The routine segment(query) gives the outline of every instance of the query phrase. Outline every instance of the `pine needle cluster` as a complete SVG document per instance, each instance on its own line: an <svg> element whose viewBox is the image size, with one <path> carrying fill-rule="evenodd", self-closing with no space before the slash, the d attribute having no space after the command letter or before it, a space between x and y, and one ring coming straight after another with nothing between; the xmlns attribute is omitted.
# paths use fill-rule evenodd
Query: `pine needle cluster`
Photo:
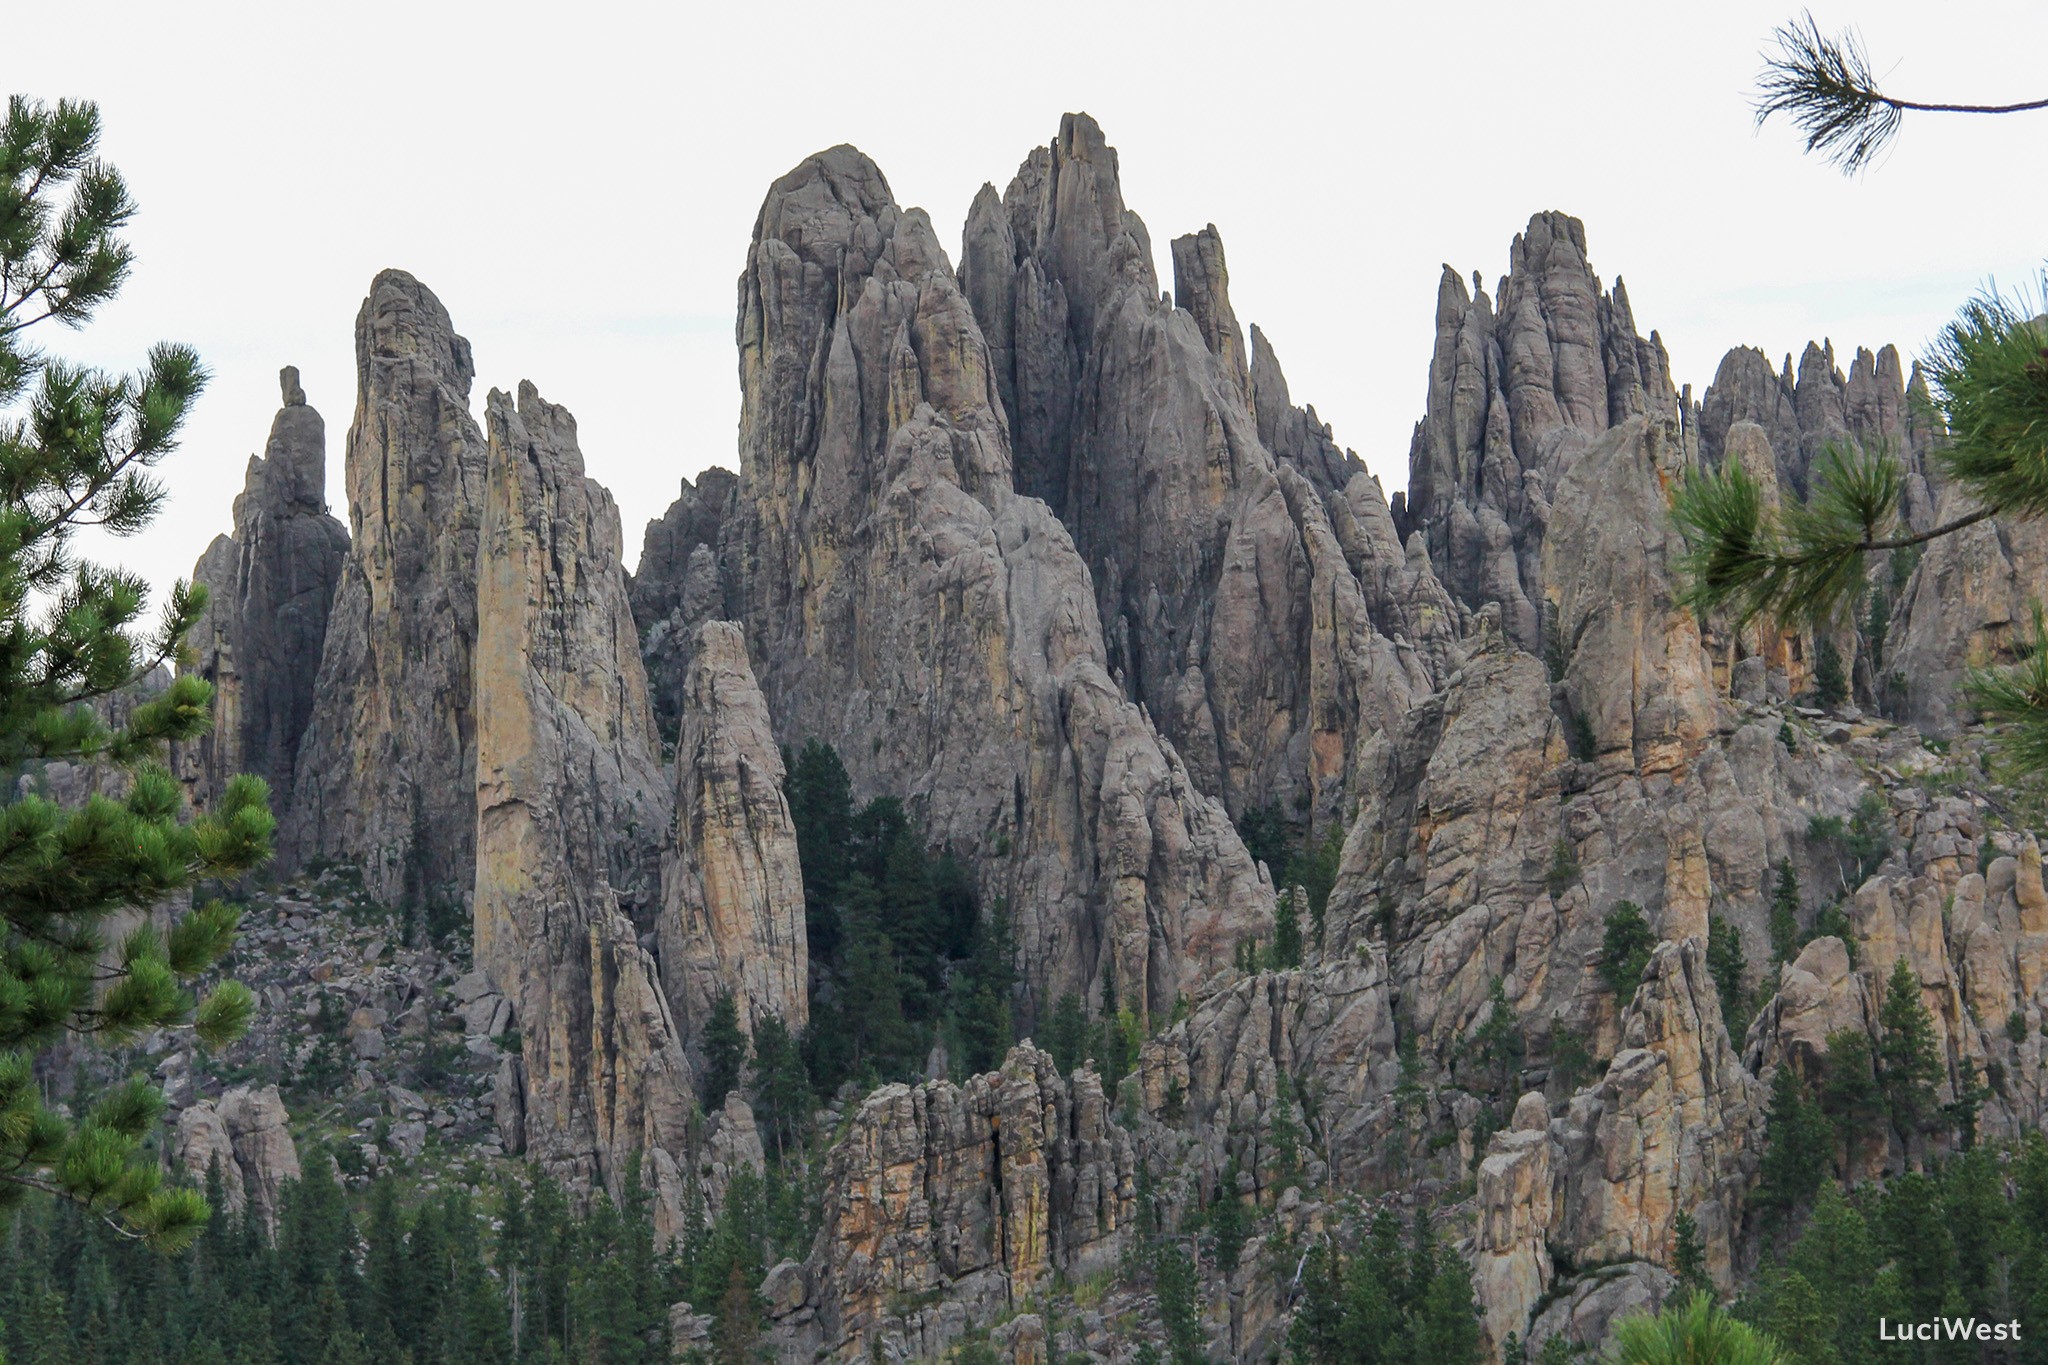
<svg viewBox="0 0 2048 1365"><path fill-rule="evenodd" d="M200 678L182 677L111 725L104 702L175 659L206 601L203 589L177 584L153 627L141 623L148 587L138 576L79 560L75 537L87 527L122 536L143 529L163 506L164 488L150 471L176 447L178 430L207 375L189 348L159 344L138 376L118 376L49 359L25 334L43 322L81 328L123 283L133 256L119 234L135 212L119 173L98 158L99 111L87 102L43 104L15 96L0 127L0 768L12 774L55 760L93 764L118 774L81 805L64 806L11 784L0 808L0 1208L40 1189L82 1202L126 1234L170 1250L190 1242L207 1218L207 1202L197 1190L164 1188L158 1164L142 1150L162 1116L162 1095L138 1077L74 1120L43 1105L36 1063L67 1033L119 1044L153 1029L190 1028L210 1047L239 1035L254 1007L245 987L222 981L201 998L194 989L232 947L240 911L219 899L171 917L159 907L202 882L234 879L267 859L274 824L260 779L236 777L211 812L189 813L182 788L160 762L168 742L193 739L211 727L211 689Z"/></svg>

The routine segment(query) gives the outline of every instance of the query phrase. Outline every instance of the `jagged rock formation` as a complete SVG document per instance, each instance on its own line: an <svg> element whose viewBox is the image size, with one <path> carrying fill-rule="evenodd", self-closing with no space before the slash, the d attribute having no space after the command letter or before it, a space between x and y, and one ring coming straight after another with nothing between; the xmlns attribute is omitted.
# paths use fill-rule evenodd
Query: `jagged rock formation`
<svg viewBox="0 0 2048 1365"><path fill-rule="evenodd" d="M244 491L234 502L234 531L214 539L194 570L193 581L209 589L208 608L189 638L196 656L188 669L215 685L215 728L179 753L178 769L198 805L210 807L231 776L245 772L264 778L271 788L273 811L281 814L292 796L299 743L313 709L315 683L349 536L326 509L324 422L307 402L294 367L280 372L283 403L273 421L264 455L249 460Z"/></svg>
<svg viewBox="0 0 2048 1365"><path fill-rule="evenodd" d="M1380 489L1311 416L1291 409L1276 358L1259 337L1249 352L1230 300L1223 244L1213 225L1173 242L1174 300L1160 297L1145 224L1122 204L1115 152L1087 115L1067 115L1056 141L1031 153L1001 198L984 186L966 227L960 281L985 336L1013 447L1018 489L1045 499L1071 532L1092 573L1112 672L1176 745L1198 786L1240 812L1269 803L1320 824L1340 806L1347 758L1360 734L1388 725L1430 683L1431 632L1398 646L1385 632L1434 587L1424 563L1408 561L1390 530ZM1397 566L1411 592L1390 596L1384 566Z"/></svg>
<svg viewBox="0 0 2048 1365"><path fill-rule="evenodd" d="M1683 478L1694 458L1677 422L1630 416L1582 449L1556 476L1542 567L1546 619L1553 623L1552 659L1561 666L1564 708L1592 742L1591 757L1607 768L1647 775L1677 773L1713 732L1717 719L1715 691L1697 624L1676 599L1672 566L1683 541L1665 513L1666 486Z"/></svg>
<svg viewBox="0 0 2048 1365"><path fill-rule="evenodd" d="M1123 1231L1136 1217L1135 1157L1130 1137L1115 1123L1095 1074L1084 1070L1062 1079L1049 1055L1026 1044L1011 1051L1001 1070L966 1081L884 1086L863 1101L846 1136L828 1159L822 1225L801 1275L802 1290L775 1304L773 1338L779 1347L844 1359L863 1357L894 1299L943 1296L944 1303L907 1325L915 1358L934 1359L969 1325L1024 1302L1056 1273L1079 1279L1114 1264Z"/></svg>
<svg viewBox="0 0 2048 1365"><path fill-rule="evenodd" d="M663 516L646 524L640 557L629 590L658 727L666 738L677 734L697 627L707 621L736 618L740 609L724 568L725 527L736 522L738 478L729 471L715 466L702 472L695 484L684 478L679 496Z"/></svg>
<svg viewBox="0 0 2048 1365"><path fill-rule="evenodd" d="M1674 1262L1677 1214L1689 1211L1697 1222L1709 1273L1723 1286L1731 1285L1742 1210L1759 1158L1766 1096L1761 1083L1743 1068L1728 1040L1701 940L1689 939L1660 945L1623 1020L1619 1047L1602 1080L1573 1098L1561 1126L1563 1197L1558 1239L1582 1261L1646 1260L1667 1266Z"/></svg>
<svg viewBox="0 0 2048 1365"><path fill-rule="evenodd" d="M290 815L280 834L280 848L288 865L318 855L358 864L374 894L391 901L463 897L475 879L476 768L471 655L476 641L475 566L485 475L485 442L467 408L474 369L469 348L432 292L402 270L379 273L356 321L358 395L346 455L352 537L314 690L314 707L301 743Z"/></svg>
<svg viewBox="0 0 2048 1365"><path fill-rule="evenodd" d="M661 974L686 1046L694 1044L718 996L732 995L743 1030L772 1015L799 1032L808 1018L809 960L802 875L790 809L782 791L784 769L765 703L751 673L741 630L722 620L699 627L690 650L676 760L676 836L664 859L662 911L659 923Z"/></svg>
<svg viewBox="0 0 2048 1365"><path fill-rule="evenodd" d="M1498 602L1504 629L1516 646L1539 654L1544 646L1542 551L1558 480L1595 438L1632 417L1671 418L1680 410L1662 341L1638 336L1624 285L1605 291L1589 266L1584 227L1577 219L1553 212L1535 215L1511 248L1509 274L1501 281L1498 313L1475 275L1473 291L1446 265L1438 293L1436 346L1430 369L1427 410L1411 445L1409 487L1396 521L1423 534L1438 575L1454 596L1472 608Z"/></svg>
<svg viewBox="0 0 2048 1365"><path fill-rule="evenodd" d="M635 1152L683 1150L691 1084L670 1011L627 909L653 897L655 848L671 820L626 592L617 509L607 492L584 476L572 416L522 383L517 401L494 389L486 402L489 431L475 577L477 636L473 659L476 774L474 928L476 961L511 1004L524 1047L506 1060L525 1146L544 1166L572 1181L622 1194L628 1156ZM673 1167L657 1161L654 1183L672 1199Z"/></svg>
<svg viewBox="0 0 2048 1365"><path fill-rule="evenodd" d="M762 689L785 742L820 736L837 746L862 788L906 794L935 844L948 844L980 866L985 894L1009 898L1031 996L1043 1006L1068 989L1094 1001L1111 963L1125 1000L1158 1012L1229 960L1237 939L1269 923L1273 899L1220 806L1201 793L1176 755L1109 680L1087 572L1065 531L1039 502L1014 491L1009 444L988 348L923 213L898 209L875 165L849 147L814 155L775 183L760 213L740 293L744 618Z"/></svg>
<svg viewBox="0 0 2048 1365"><path fill-rule="evenodd" d="M1907 373L1896 348L1887 344L1875 353L1859 347L1844 378L1831 342L1806 344L1795 379L1790 355L1776 374L1761 351L1745 346L1728 351L1700 402L1699 426L1702 454L1711 465L1723 460L1731 426L1747 420L1762 428L1774 461L1778 485L1803 497L1809 491L1814 465L1830 443L1886 450L1901 462L1907 474L1903 507L1907 524L1916 531L1932 527L1942 482L1932 454L1941 434L1927 407L1928 389L1917 361Z"/></svg>
<svg viewBox="0 0 2048 1365"><path fill-rule="evenodd" d="M1757 1168L1765 1103L1762 1085L1742 1064L1729 1044L1701 942L1690 940L1660 945L1624 1018L1619 1046L1603 1077L1573 1097L1560 1118L1550 1119L1541 1093L1524 1094L1509 1129L1495 1137L1481 1163L1472 1251L1489 1337L1496 1346L1511 1332L1525 1335L1530 1314L1555 1284L1554 1254L1568 1254L1574 1263L1672 1265L1678 1216L1690 1212L1698 1225L1709 1273L1720 1286L1732 1285L1743 1206Z"/></svg>
<svg viewBox="0 0 2048 1365"><path fill-rule="evenodd" d="M1816 642L1775 628L1705 632L1677 605L1666 495L1689 471L1736 460L1776 495L1802 492L1827 439L1892 442L1910 467L1908 522L1950 514L1896 351L1860 352L1843 378L1828 347L1809 347L1796 379L1736 350L1694 409L1621 288L1594 276L1578 221L1539 213L1515 242L1498 303L1447 269L1407 494L1393 500L1288 388L1269 338L1240 324L1214 225L1174 240L1168 300L1100 129L1080 114L970 211L958 272L868 159L845 146L809 158L770 188L740 282L741 469L687 480L627 580L615 507L585 475L571 418L528 387L488 399L488 441L468 415L469 353L429 291L398 271L380 275L357 323L361 390L347 450L353 526L313 694L284 663L310 648L264 616L341 548L306 494L311 411L291 402L205 575L220 586L208 660L234 724L196 772L272 762L293 790L287 849L362 862L376 898L472 897L477 972L437 968L348 998L355 1073L459 1020L475 1089L497 1065L490 1116L473 1093L446 1115L590 1189L618 1193L629 1156L644 1154L662 1226L767 1158L743 1096L692 1130L693 1047L713 999L730 991L744 1023L804 1021L809 973L802 886L777 744L831 741L863 796L899 794L932 843L961 855L1015 920L1025 1026L1069 990L1095 1010L1111 975L1149 1033L1118 1096L1023 1044L991 1075L841 1095L818 1189L825 1224L806 1259L777 1265L761 1288L785 1355L937 1357L969 1331L1107 1268L1127 1248L1143 1166L1149 1215L1168 1230L1227 1196L1295 1247L1334 1229L1346 1195L1443 1200L1473 1262L1489 1339L1598 1341L1612 1317L1668 1293L1678 1211L1693 1213L1718 1284L1745 1273L1765 1085L1781 1064L1824 1075L1831 1034L1875 1030L1884 980L1899 959L1919 978L1948 1068L1943 1100L1983 1077L1982 1132L2013 1136L2048 1117L2048 900L2033 839L1989 828L1969 764L1951 770L1910 731L1787 705ZM1858 681L1928 724L1956 721L1945 687L1968 658L2006 651L2045 562L2028 529L1987 525L1931 549L1898 605L1880 667L1910 673L1909 691ZM1225 814L1271 805L1294 822L1347 827L1337 884L1296 968L1240 962L1242 939L1272 940L1275 897ZM231 1166L249 1201L276 1200L275 1122L197 1101L183 1063L178 1163ZM1283 1338L1287 1303L1256 1239L1236 1276L1205 1285L1213 1354L1262 1359ZM1782 861L1807 885L1806 927L1839 888L1844 916L1781 969L1764 966L1770 879ZM1737 928L1765 1003L1745 1039L1730 1039L1704 953L1710 913ZM1606 917L1634 900L1658 940L1640 987L1619 999L1599 968ZM1870 877L1827 830L1872 796L1894 849ZM1062 1353L1058 1315L1022 1312L990 1338L1021 1365ZM357 1145L411 1160L427 1141L424 1099L390 1091L391 1133ZM1878 1142L1852 1158L1857 1175L1898 1168L1906 1153ZM1482 1055L1503 1021L1523 1040L1519 1066ZM1100 1316L1076 1338L1107 1357L1116 1329ZM703 1314L677 1306L678 1339L706 1340Z"/></svg>
<svg viewBox="0 0 2048 1365"><path fill-rule="evenodd" d="M175 1138L167 1155L173 1167L202 1184L210 1171L217 1168L228 1210L237 1213L247 1207L269 1234L275 1233L283 1187L301 1177L297 1148L287 1124L289 1117L275 1084L256 1089L245 1086L229 1090L217 1101L201 1099L178 1114Z"/></svg>

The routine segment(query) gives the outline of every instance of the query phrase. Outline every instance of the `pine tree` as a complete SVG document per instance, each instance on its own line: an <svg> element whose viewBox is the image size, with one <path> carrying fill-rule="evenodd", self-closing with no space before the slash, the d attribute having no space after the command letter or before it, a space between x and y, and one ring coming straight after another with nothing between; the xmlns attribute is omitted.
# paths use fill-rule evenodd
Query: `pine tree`
<svg viewBox="0 0 2048 1365"><path fill-rule="evenodd" d="M1384 1255L1354 1257L1346 1276L1343 1314L1339 1332L1339 1360L1345 1365L1407 1365L1408 1324L1401 1309L1400 1300L1404 1283L1397 1263L1390 1268Z"/></svg>
<svg viewBox="0 0 2048 1365"><path fill-rule="evenodd" d="M1006 901L999 896L973 927L966 965L957 975L958 1001L955 1008L956 1026L963 1046L965 1070L972 1075L996 1069L1015 1039L1011 1002L1016 980L1013 935Z"/></svg>
<svg viewBox="0 0 2048 1365"><path fill-rule="evenodd" d="M1981 1148L1962 1153L1944 1175L1941 1200L1955 1253L1955 1285L1964 1300L1966 1313L1990 1316L1998 1306L2000 1265L2013 1223L2012 1206L2006 1197L2004 1174L1993 1156Z"/></svg>
<svg viewBox="0 0 2048 1365"><path fill-rule="evenodd" d="M1514 1086L1526 1048L1515 1012L1506 995L1503 978L1495 976L1490 981L1487 1019L1472 1035L1473 1047L1485 1067L1490 1091L1500 1102L1506 1103L1514 1097Z"/></svg>
<svg viewBox="0 0 2048 1365"><path fill-rule="evenodd" d="M1678 1293L1711 1293L1713 1288L1707 1272L1705 1252L1696 1221L1690 1212L1681 1210L1675 1218L1674 1229L1675 1246L1672 1270L1678 1281Z"/></svg>
<svg viewBox="0 0 2048 1365"><path fill-rule="evenodd" d="M1302 961L1303 945L1299 913L1292 889L1282 893L1277 899L1271 955L1271 966L1279 971L1299 967Z"/></svg>
<svg viewBox="0 0 2048 1365"><path fill-rule="evenodd" d="M751 1365L753 1345L761 1330L761 1311L758 1298L742 1265L734 1263L728 1267L725 1284L718 1299L713 1336L713 1360L719 1365Z"/></svg>
<svg viewBox="0 0 2048 1365"><path fill-rule="evenodd" d="M1693 1365L1697 1362L1712 1362L1716 1365L1787 1365L1789 1359L1777 1342L1748 1324L1731 1317L1715 1305L1710 1294L1696 1293L1683 1301L1675 1299L1656 1314L1640 1313L1619 1318L1612 1327L1613 1359L1631 1365Z"/></svg>
<svg viewBox="0 0 2048 1365"><path fill-rule="evenodd" d="M1294 838L1294 830L1283 814L1278 804L1269 804L1248 810L1237 823L1237 830L1248 854L1257 862L1263 863L1276 879L1284 873L1289 850Z"/></svg>
<svg viewBox="0 0 2048 1365"><path fill-rule="evenodd" d="M1194 1263L1176 1243L1163 1242L1154 1252L1152 1268L1162 1327L1168 1343L1168 1360L1173 1365L1201 1365L1204 1358L1196 1275Z"/></svg>
<svg viewBox="0 0 2048 1365"><path fill-rule="evenodd" d="M1640 906L1630 900L1622 900L1615 905L1606 918L1598 969L1602 980L1624 1006L1631 1000L1646 970L1656 941Z"/></svg>
<svg viewBox="0 0 2048 1365"><path fill-rule="evenodd" d="M1810 1098L1796 1071L1790 1065L1781 1063L1772 1079L1772 1095L1766 1119L1765 1141L1756 1200L1768 1219L1781 1224L1813 1199L1830 1168L1833 1139L1820 1105Z"/></svg>
<svg viewBox="0 0 2048 1365"><path fill-rule="evenodd" d="M851 1047L850 1065L854 1074L893 1079L921 1061L917 1040L904 1009L905 983L892 943L880 924L879 895L864 872L849 874L842 893L846 909L844 966L842 971L839 1022Z"/></svg>
<svg viewBox="0 0 2048 1365"><path fill-rule="evenodd" d="M802 1142L810 1120L811 1085L798 1045L779 1016L765 1016L756 1026L754 1038L753 1097L757 1121L773 1142L779 1161L790 1147Z"/></svg>
<svg viewBox="0 0 2048 1365"><path fill-rule="evenodd" d="M1062 1074L1070 1074L1083 1058L1087 1025L1078 996L1071 991L1061 994L1045 1030L1045 1046Z"/></svg>
<svg viewBox="0 0 2048 1365"><path fill-rule="evenodd" d="M1773 1273L1762 1289L1756 1324L1778 1341L1795 1343L1798 1365L1843 1365L1836 1341L1841 1326L1837 1308L1824 1300L1807 1279L1796 1270Z"/></svg>
<svg viewBox="0 0 2048 1365"><path fill-rule="evenodd" d="M1248 1213L1238 1191L1240 1170L1237 1160L1233 1155L1227 1162L1220 1179L1215 1201L1209 1210L1209 1223L1213 1249L1218 1267L1228 1276L1237 1270L1241 1253L1250 1231Z"/></svg>
<svg viewBox="0 0 2048 1365"><path fill-rule="evenodd" d="M1859 1030L1844 1030L1830 1035L1826 1041L1826 1068L1819 1096L1821 1107L1834 1124L1845 1154L1852 1157L1859 1143L1870 1136L1874 1125L1885 1117L1885 1101L1877 1081L1870 1042Z"/></svg>
<svg viewBox="0 0 2048 1365"><path fill-rule="evenodd" d="M1707 962L1710 975L1714 980L1726 1030L1732 1042L1739 1047L1747 1027L1746 995L1744 981L1747 965L1739 930L1721 916L1711 916L1709 924Z"/></svg>
<svg viewBox="0 0 2048 1365"><path fill-rule="evenodd" d="M1953 1117L1956 1127L1959 1147L1965 1153L1977 1146L1977 1120L1984 1101L1992 1097L1993 1090L1980 1082L1974 1060L1964 1056L1958 1067L1959 1072L1954 1101L1943 1107L1943 1111Z"/></svg>
<svg viewBox="0 0 2048 1365"><path fill-rule="evenodd" d="M1823 637L1817 648L1814 677L1816 703L1822 708L1831 709L1838 707L1847 700L1848 686L1841 653L1831 638Z"/></svg>
<svg viewBox="0 0 2048 1365"><path fill-rule="evenodd" d="M1798 950L1800 899L1799 884L1790 859L1780 861L1769 914L1768 927L1774 963L1781 964L1792 960Z"/></svg>
<svg viewBox="0 0 2048 1365"><path fill-rule="evenodd" d="M1909 1144L1927 1129L1936 1112L1935 1086L1944 1074L1931 1017L1923 1001L1920 983L1904 956L1895 961L1879 1012L1881 1034L1878 1051L1878 1080L1892 1123Z"/></svg>
<svg viewBox="0 0 2048 1365"><path fill-rule="evenodd" d="M1332 1243L1326 1240L1313 1245L1304 1256L1294 1318L1289 1328L1288 1345L1294 1360L1304 1365L1346 1365L1342 1350L1342 1332L1345 1315L1344 1286L1344 1258Z"/></svg>
<svg viewBox="0 0 2048 1365"><path fill-rule="evenodd" d="M141 1149L164 1109L160 1092L140 1078L116 1088L74 1121L42 1105L34 1063L68 1033L121 1043L152 1029L190 1026L209 1047L239 1035L254 1005L247 989L227 981L196 1004L186 988L232 946L239 912L221 899L193 907L167 926L147 916L116 947L103 934L114 912L160 905L204 880L235 878L268 858L272 825L261 780L234 778L214 811L185 822L181 787L159 763L166 741L194 739L210 727L210 686L187 674L111 728L93 707L177 656L205 604L204 590L176 584L154 631L137 633L148 589L139 577L78 559L79 531L130 536L154 521L166 494L150 473L176 446L179 427L208 377L191 349L159 344L139 376L116 376L54 360L30 344L29 329L46 322L82 327L125 281L132 255L121 235L136 211L118 172L97 158L100 118L93 103L43 104L14 96L0 130L0 413L28 397L25 416L0 419L0 769L58 760L102 762L126 772L128 795L67 809L8 784L0 813L0 1209L38 1188L81 1202L163 1249L180 1249L196 1238L207 1211L197 1190L164 1188L159 1164Z"/></svg>
<svg viewBox="0 0 2048 1365"><path fill-rule="evenodd" d="M1322 942L1329 897L1334 888L1341 863L1345 832L1343 825L1333 820L1319 843L1297 854L1291 860L1282 880L1289 887L1300 886L1306 893L1312 931L1317 941Z"/></svg>
<svg viewBox="0 0 2048 1365"><path fill-rule="evenodd" d="M1927 1175L1909 1172L1894 1179L1885 1189L1881 1220L1884 1247L1899 1275L1909 1311L1922 1320L1941 1314L1952 1284L1955 1255L1937 1184Z"/></svg>
<svg viewBox="0 0 2048 1365"><path fill-rule="evenodd" d="M705 1061L704 1104L707 1112L717 1111L722 1106L728 1093L739 1083L748 1059L748 1039L739 1022L736 1004L730 992L721 992L714 1002L704 1027L702 1043Z"/></svg>
<svg viewBox="0 0 2048 1365"><path fill-rule="evenodd" d="M1277 1075L1275 1095L1268 1131L1268 1145L1273 1155L1271 1175L1274 1188L1282 1190L1299 1182L1302 1177L1301 1149L1304 1135L1296 1110L1296 1090L1291 1076L1283 1069Z"/></svg>
<svg viewBox="0 0 2048 1365"><path fill-rule="evenodd" d="M1441 1255L1422 1301L1415 1332L1415 1365L1478 1365L1486 1358L1482 1349L1478 1309L1475 1303L1469 1269L1461 1257L1448 1251Z"/></svg>
<svg viewBox="0 0 2048 1365"><path fill-rule="evenodd" d="M807 937L812 960L827 964L838 961L840 923L837 910L839 890L847 873L853 822L851 779L833 746L815 738L808 740L794 761L786 763L787 777L785 785L805 888Z"/></svg>
<svg viewBox="0 0 2048 1365"><path fill-rule="evenodd" d="M371 1340L388 1339L395 1344L400 1338L400 1320L406 1295L403 1249L404 1223L399 1209L397 1181L387 1178L374 1182L370 1191L367 1221L365 1227L364 1287L366 1332Z"/></svg>
<svg viewBox="0 0 2048 1365"><path fill-rule="evenodd" d="M1566 1095L1575 1092L1579 1084L1592 1070L1594 1060L1583 1036L1566 1024L1561 1014L1552 1014L1550 1037L1550 1077Z"/></svg>

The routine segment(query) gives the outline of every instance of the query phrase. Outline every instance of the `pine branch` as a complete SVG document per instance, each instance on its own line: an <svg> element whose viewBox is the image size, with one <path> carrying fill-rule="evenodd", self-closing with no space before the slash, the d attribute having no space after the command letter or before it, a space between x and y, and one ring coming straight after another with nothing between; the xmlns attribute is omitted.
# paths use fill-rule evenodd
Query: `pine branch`
<svg viewBox="0 0 2048 1365"><path fill-rule="evenodd" d="M2048 109L2048 98L2005 104L1984 104L1912 101L1887 94L1880 88L1859 38L1852 29L1835 38L1824 37L1810 11L1774 32L1775 53L1766 52L1754 108L1759 127L1774 115L1784 114L1805 136L1805 151L1821 153L1849 175L1860 171L1897 136L1905 112L2004 114Z"/></svg>

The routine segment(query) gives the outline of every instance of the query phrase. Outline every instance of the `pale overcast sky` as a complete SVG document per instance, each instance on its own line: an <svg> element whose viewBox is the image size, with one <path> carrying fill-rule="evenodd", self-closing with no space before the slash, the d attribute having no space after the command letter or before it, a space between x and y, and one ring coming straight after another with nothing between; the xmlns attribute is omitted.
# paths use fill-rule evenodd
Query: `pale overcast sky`
<svg viewBox="0 0 2048 1365"><path fill-rule="evenodd" d="M1585 219L1595 270L1626 277L1639 326L1663 333L1679 381L1703 390L1727 347L1753 343L1777 360L1812 337L1916 352L1977 286L2032 281L2047 255L2042 118L1909 120L1895 150L1855 181L1801 152L1789 126L1753 130L1747 99L1763 45L1799 0L1722 0L1718 3L1132 4L649 5L96 3L74 0L13 11L0 64L8 91L96 98L106 118L106 148L141 204L132 284L87 332L42 339L66 356L131 368L158 338L194 344L217 376L165 471L177 490L169 515L117 556L160 582L184 573L217 531L277 405L276 369L294 363L329 428L329 496L343 516L341 464L353 399L352 319L375 271L398 265L429 283L475 346L478 413L486 391L528 378L577 415L588 467L622 503L629 559L683 476L736 459L735 281L765 187L812 150L851 141L881 164L901 204L926 207L951 252L973 193L986 180L1001 186L1068 109L1092 112L1120 152L1126 201L1147 221L1165 282L1170 238L1214 221L1226 242L1237 314L1271 336L1293 386L1393 490L1404 483L1409 430L1421 413L1440 264L1497 281L1512 236L1535 210L1559 208ZM2034 0L1816 2L1823 29L1857 24L1889 86L1909 97L1999 101L2043 96L2048 7Z"/></svg>

